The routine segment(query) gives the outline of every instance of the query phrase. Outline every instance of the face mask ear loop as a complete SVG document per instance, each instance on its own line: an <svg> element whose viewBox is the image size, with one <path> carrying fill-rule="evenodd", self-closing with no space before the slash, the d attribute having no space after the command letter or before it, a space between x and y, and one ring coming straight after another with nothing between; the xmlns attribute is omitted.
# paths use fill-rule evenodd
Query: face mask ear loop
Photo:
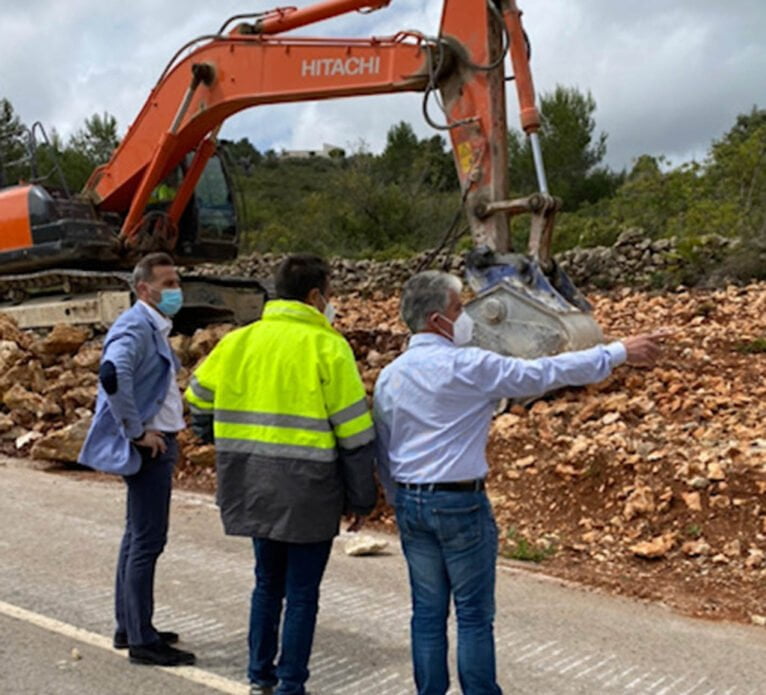
<svg viewBox="0 0 766 695"><path fill-rule="evenodd" d="M448 340L452 341L453 339L452 337L444 333L441 328L437 325L438 334ZM440 317L450 322L454 327L454 322L450 321L447 317L437 312L433 315L439 317Z"/></svg>

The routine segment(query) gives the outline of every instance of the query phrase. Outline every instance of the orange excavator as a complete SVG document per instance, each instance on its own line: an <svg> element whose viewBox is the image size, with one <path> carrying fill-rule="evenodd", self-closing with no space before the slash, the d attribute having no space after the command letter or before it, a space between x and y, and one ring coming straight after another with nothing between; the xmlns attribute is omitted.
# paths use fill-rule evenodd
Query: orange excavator
<svg viewBox="0 0 766 695"><path fill-rule="evenodd" d="M560 201L549 194L538 137L540 123L529 65L529 45L515 0L444 0L439 35L432 37L410 29L390 36L363 39L311 38L289 32L348 12L369 12L387 7L392 0L328 0L315 4L229 18L217 32L188 41L172 58L110 161L93 172L80 195L68 198L38 183L21 184L0 191L0 292L17 301L27 293L55 286L71 292L122 282L137 256L151 250L169 250L180 264L188 266L236 257L238 231L230 179L217 153L216 138L223 121L241 110L260 105L400 92L422 92L424 114L429 124L449 134L474 249L468 256L468 279L477 295L467 309L475 319L477 343L506 354L532 356L588 346L603 339L588 305L551 257L551 236ZM531 140L539 190L524 198L508 200L506 82L515 81L522 127ZM264 296L253 280L222 279L211 289L203 278L184 279L186 296L190 283L199 289L190 296L193 312L204 306L219 320L227 312L240 321L256 319ZM524 213L531 215L530 245L524 254L510 249L509 217ZM178 176L171 201L156 202L158 187L172 175ZM442 111L439 124L431 116L435 102Z"/></svg>

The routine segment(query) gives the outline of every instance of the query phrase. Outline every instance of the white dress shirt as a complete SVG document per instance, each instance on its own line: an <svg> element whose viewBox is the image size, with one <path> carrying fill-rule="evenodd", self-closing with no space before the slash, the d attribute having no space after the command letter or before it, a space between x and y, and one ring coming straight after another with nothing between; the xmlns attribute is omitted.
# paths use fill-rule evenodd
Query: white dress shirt
<svg viewBox="0 0 766 695"><path fill-rule="evenodd" d="M395 482L424 483L463 481L486 477L488 469L485 451L491 421L497 402L503 398L530 398L563 386L577 386L601 381L626 359L625 347L619 341L585 350L529 360L501 356L497 353L473 347L457 347L449 340L434 333L418 333L411 338L407 350L383 370L375 386L374 401L374 416L377 438L379 473L389 499L393 501Z"/></svg>
<svg viewBox="0 0 766 695"><path fill-rule="evenodd" d="M171 362L171 377L168 389L159 411L146 425L146 430L155 430L165 432L176 432L185 429L186 425L183 416L183 403L180 391L176 379L175 365ZM160 334L161 339L165 341L170 352L172 352L169 342L169 335L172 328L172 321L163 315L150 305L142 300L138 300L146 307L155 326Z"/></svg>

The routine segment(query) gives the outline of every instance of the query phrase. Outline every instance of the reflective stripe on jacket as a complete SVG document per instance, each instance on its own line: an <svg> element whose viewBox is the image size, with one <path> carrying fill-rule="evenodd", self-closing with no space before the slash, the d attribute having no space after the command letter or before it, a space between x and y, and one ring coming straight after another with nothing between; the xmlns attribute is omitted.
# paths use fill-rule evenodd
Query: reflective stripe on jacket
<svg viewBox="0 0 766 695"><path fill-rule="evenodd" d="M314 307L298 301L279 300L268 302L261 320L226 335L194 374L185 395L194 410L212 414L218 469L218 496L226 533L264 537L293 542L306 542L329 539L337 533L339 518L343 509L367 514L377 501L372 471L372 443L374 431L363 388L349 344Z"/></svg>

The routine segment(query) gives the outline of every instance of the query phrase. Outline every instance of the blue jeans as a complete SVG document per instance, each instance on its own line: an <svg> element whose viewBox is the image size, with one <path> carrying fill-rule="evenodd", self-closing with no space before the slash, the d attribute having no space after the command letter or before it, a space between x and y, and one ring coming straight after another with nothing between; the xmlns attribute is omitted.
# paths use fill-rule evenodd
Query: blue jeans
<svg viewBox="0 0 766 695"><path fill-rule="evenodd" d="M444 695L449 688L447 627L450 599L454 599L457 622L457 657L459 681L464 695L498 695L502 692L496 682L495 651L493 637L495 569L498 545L497 532L490 505L484 492L466 492L411 490L398 488L396 499L396 512L402 546L408 564L413 606L411 629L415 684L419 695Z"/></svg>
<svg viewBox="0 0 766 695"><path fill-rule="evenodd" d="M278 685L275 692L281 695L305 695L304 685L309 676L308 666L318 610L319 587L331 550L332 540L313 543L292 543L254 538L256 584L252 594L249 636L249 657L248 676L251 683L268 686ZM281 650L278 663L274 663L278 651L279 629L283 599L287 599L282 629Z"/></svg>
<svg viewBox="0 0 766 695"><path fill-rule="evenodd" d="M127 487L126 523L119 553L116 577L115 604L117 631L126 633L130 647L155 643L160 638L152 624L154 604L153 592L156 563L166 544L168 529L173 470L178 454L177 439L172 435L166 435L167 451L152 458L148 449L141 448L142 463L138 473L123 477Z"/></svg>

